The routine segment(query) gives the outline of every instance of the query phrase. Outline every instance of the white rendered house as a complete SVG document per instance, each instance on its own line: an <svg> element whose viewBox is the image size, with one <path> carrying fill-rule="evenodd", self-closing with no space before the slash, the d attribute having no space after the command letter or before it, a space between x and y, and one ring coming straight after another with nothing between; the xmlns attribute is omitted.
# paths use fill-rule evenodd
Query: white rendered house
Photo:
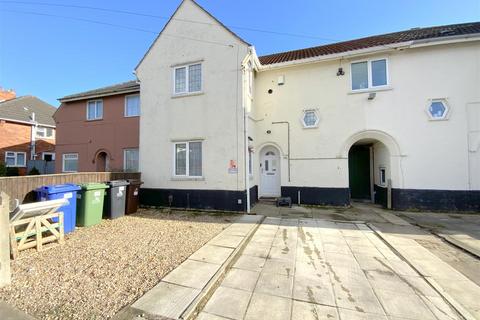
<svg viewBox="0 0 480 320"><path fill-rule="evenodd" d="M345 206L353 199L377 202L386 206L389 189L392 209L460 210L480 211L480 22L410 30L311 48L257 57L254 47L238 37L192 0L184 0L137 67L136 74L141 87L140 168L145 183L141 195L142 204L244 211L260 197L290 196L294 203Z"/></svg>

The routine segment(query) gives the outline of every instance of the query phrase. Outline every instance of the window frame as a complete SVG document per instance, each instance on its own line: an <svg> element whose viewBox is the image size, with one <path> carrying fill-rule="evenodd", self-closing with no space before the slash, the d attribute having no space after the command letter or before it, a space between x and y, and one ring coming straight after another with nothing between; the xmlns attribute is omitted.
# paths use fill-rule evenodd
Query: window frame
<svg viewBox="0 0 480 320"><path fill-rule="evenodd" d="M62 155L62 172L69 173L73 173L78 172L78 168L79 154L77 153L65 153L63 154ZM66 171L65 168L65 156L68 155L76 155L77 165L77 171Z"/></svg>
<svg viewBox="0 0 480 320"><path fill-rule="evenodd" d="M27 155L27 153L26 152L18 151L5 151L5 156L4 160L6 168L7 167L16 167L20 168L22 167L26 167ZM8 153L13 153L15 158L15 164L13 165L8 165L7 162ZM23 154L24 156L24 158L23 165L18 163L18 154ZM11 159L11 156L10 157Z"/></svg>
<svg viewBox="0 0 480 320"><path fill-rule="evenodd" d="M35 134L36 138L45 139L53 139L55 135L54 130L53 128L49 127L42 126L38 126L37 125ZM38 135L39 129L43 129L42 132L44 132L45 135L44 136L40 136ZM48 129L51 129L52 134L49 137L47 134Z"/></svg>
<svg viewBox="0 0 480 320"><path fill-rule="evenodd" d="M384 89L390 87L389 61L388 57L376 57L378 58L363 59L355 60L350 62L350 92L359 92L372 91ZM368 87L360 89L353 89L353 84L352 65L358 63L362 63L367 62L367 79ZM372 74L372 62L380 61L385 59L386 71L386 85L372 86L373 81Z"/></svg>
<svg viewBox="0 0 480 320"><path fill-rule="evenodd" d="M382 166L380 166L379 169L379 185L383 187L387 185L387 175L386 177L387 172L386 167ZM384 180L382 180L382 170L383 172L383 176Z"/></svg>
<svg viewBox="0 0 480 320"><path fill-rule="evenodd" d="M301 122L304 128L307 129L317 128L319 124L320 118L318 113L316 109L306 109L302 110ZM316 117L316 121L314 125L308 125L306 124L304 119L307 112L312 112L314 113Z"/></svg>
<svg viewBox="0 0 480 320"><path fill-rule="evenodd" d="M139 152L139 148L127 148L123 149L123 170L126 172L139 172L140 156ZM131 171L127 170L126 165L127 161L126 161L127 156L127 152L130 151L134 151L132 150L136 150L138 155L137 164L137 170L135 171Z"/></svg>
<svg viewBox="0 0 480 320"><path fill-rule="evenodd" d="M173 84L172 88L173 96L179 96L194 95L199 94L203 92L204 84L203 80L204 78L203 61L196 61L198 62L194 62L180 65L176 65L172 67L172 84ZM189 84L189 67L193 65L200 65L200 71L201 75L200 80L200 90L196 91L190 91ZM175 84L176 82L176 70L181 68L185 68L185 91L181 92L176 92Z"/></svg>
<svg viewBox="0 0 480 320"><path fill-rule="evenodd" d="M431 98L433 99L428 99L427 104L425 110L428 116L430 121L445 121L449 119L451 108L449 103L446 98ZM432 115L430 111L430 107L434 102L438 102L442 103L445 109L445 113L444 113L443 117L439 118Z"/></svg>
<svg viewBox="0 0 480 320"><path fill-rule="evenodd" d="M86 103L86 120L89 121L94 121L103 120L104 112L103 103L103 99L96 99L92 100L88 100ZM89 119L89 104L93 102L95 102L95 118L91 119ZM101 117L97 117L97 113L98 103L101 102L102 108L102 112Z"/></svg>
<svg viewBox="0 0 480 320"><path fill-rule="evenodd" d="M177 178L194 179L204 179L204 150L203 146L204 146L203 140L188 140L184 141L173 141L173 177ZM190 165L189 163L190 159L189 155L190 149L190 143L197 143L201 143L201 175L197 176L190 175ZM186 166L185 175L180 175L176 174L176 146L179 144L186 144L186 155L185 164Z"/></svg>
<svg viewBox="0 0 480 320"><path fill-rule="evenodd" d="M55 161L55 152L42 152L42 160L46 160L44 159L45 157L43 156L47 155L51 155L52 157L52 161Z"/></svg>
<svg viewBox="0 0 480 320"><path fill-rule="evenodd" d="M133 117L139 117L140 115L141 102L140 101L140 94L138 93L136 94L125 95L124 102L124 117L128 118ZM133 96L138 96L138 114L134 115L127 115L127 103L128 97L132 97Z"/></svg>

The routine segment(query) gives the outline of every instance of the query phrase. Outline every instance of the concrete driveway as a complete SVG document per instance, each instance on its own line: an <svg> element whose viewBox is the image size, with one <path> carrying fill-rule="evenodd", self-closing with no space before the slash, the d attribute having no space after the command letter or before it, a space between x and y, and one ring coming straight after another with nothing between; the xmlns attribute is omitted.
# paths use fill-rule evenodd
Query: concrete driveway
<svg viewBox="0 0 480 320"><path fill-rule="evenodd" d="M206 304L197 319L394 319L461 319L457 313L424 278L394 252L364 223L335 222L308 218L297 219L268 217L263 222L235 263Z"/></svg>

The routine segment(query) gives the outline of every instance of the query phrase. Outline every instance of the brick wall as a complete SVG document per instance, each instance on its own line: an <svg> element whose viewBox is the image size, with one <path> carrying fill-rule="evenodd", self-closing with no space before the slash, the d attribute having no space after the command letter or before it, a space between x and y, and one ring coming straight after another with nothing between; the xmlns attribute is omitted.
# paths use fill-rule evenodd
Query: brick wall
<svg viewBox="0 0 480 320"><path fill-rule="evenodd" d="M30 159L30 148L31 130L31 126L28 125L0 120L0 162L5 162L5 152L7 151L26 152L26 160ZM41 139L36 141L36 147L37 159L41 159L41 152L55 152L55 139ZM26 166L18 169L21 175L26 174Z"/></svg>

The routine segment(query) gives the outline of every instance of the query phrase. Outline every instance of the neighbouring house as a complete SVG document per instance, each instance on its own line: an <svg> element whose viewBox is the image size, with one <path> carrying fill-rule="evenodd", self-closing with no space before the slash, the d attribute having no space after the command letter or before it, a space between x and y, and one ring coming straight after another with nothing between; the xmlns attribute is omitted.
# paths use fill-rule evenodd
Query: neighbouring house
<svg viewBox="0 0 480 320"><path fill-rule="evenodd" d="M139 122L140 110L139 85L135 80L123 83L67 96L59 99L61 104L54 116L57 127L57 154L59 159L56 163L56 173L69 172L138 171L139 151Z"/></svg>
<svg viewBox="0 0 480 320"><path fill-rule="evenodd" d="M46 162L50 162L55 160L55 123L52 116L56 110L56 108L34 96L21 96L0 102L0 162L11 168L17 168L20 175L28 173L27 166L30 161L37 161L42 160ZM37 169L41 171L45 170L43 162ZM38 166L42 162L33 163Z"/></svg>
<svg viewBox="0 0 480 320"><path fill-rule="evenodd" d="M240 38L192 0L183 0L178 8L136 68L142 106L140 122L140 170L145 183L140 195L143 204L245 211L260 197L290 196L295 203L346 206L354 199L379 203L397 209L454 210L480 210L480 22L415 29L258 57L253 46ZM62 126L62 154L86 154L79 166L81 170L95 169L95 160L102 147L93 144L100 135L100 141L124 141L116 125L107 126L107 101L104 96L105 119L98 122L85 120L90 99L98 101L97 95L72 102L64 101L57 117ZM60 118L61 113L69 114L68 108L77 109L65 121ZM119 96L120 110L124 98Z"/></svg>
<svg viewBox="0 0 480 320"><path fill-rule="evenodd" d="M12 99L16 97L16 93L13 89L9 89L7 90L0 87L0 102L1 102Z"/></svg>

